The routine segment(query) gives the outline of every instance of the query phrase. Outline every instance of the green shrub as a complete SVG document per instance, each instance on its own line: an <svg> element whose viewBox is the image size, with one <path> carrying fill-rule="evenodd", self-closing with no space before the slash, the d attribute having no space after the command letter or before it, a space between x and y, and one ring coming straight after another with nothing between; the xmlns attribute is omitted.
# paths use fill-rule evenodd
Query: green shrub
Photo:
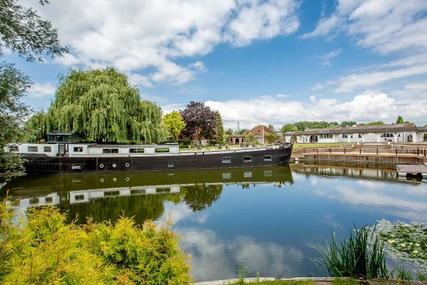
<svg viewBox="0 0 427 285"><path fill-rule="evenodd" d="M338 244L334 234L326 247L320 249L322 261L329 273L333 277L374 278L388 278L389 274L385 262L385 252L383 243L373 231L369 235L369 228L363 227L359 229L355 227L347 240L345 240Z"/></svg>
<svg viewBox="0 0 427 285"><path fill-rule="evenodd" d="M162 284L191 284L188 261L180 249L175 235L170 229L170 224L159 227L151 222L146 222L142 227L135 225L131 218L121 218L116 224L106 223L90 223L80 226L73 223L66 224L64 215L54 208L47 208L39 210L31 210L26 218L16 222L5 204L1 203L0 210L0 284L7 284Z"/></svg>

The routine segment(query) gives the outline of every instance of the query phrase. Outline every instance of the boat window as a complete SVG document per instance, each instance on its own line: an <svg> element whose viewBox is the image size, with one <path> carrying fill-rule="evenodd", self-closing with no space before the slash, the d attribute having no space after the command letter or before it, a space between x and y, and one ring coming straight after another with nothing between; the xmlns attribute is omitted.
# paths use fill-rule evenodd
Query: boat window
<svg viewBox="0 0 427 285"><path fill-rule="evenodd" d="M168 168L174 168L174 163L173 162L169 162L168 164Z"/></svg>
<svg viewBox="0 0 427 285"><path fill-rule="evenodd" d="M84 194L77 194L79 195L75 195L74 199L77 201L81 201L85 199L85 198Z"/></svg>
<svg viewBox="0 0 427 285"><path fill-rule="evenodd" d="M51 146L44 146L43 149L44 152L51 152L52 151Z"/></svg>
<svg viewBox="0 0 427 285"><path fill-rule="evenodd" d="M38 152L38 147L36 146L28 146L27 148L28 152Z"/></svg>
<svg viewBox="0 0 427 285"><path fill-rule="evenodd" d="M18 152L19 151L19 147L16 145L13 145L9 146L9 151L12 152Z"/></svg>
<svg viewBox="0 0 427 285"><path fill-rule="evenodd" d="M158 153L165 153L169 152L169 148L167 147L163 147L159 148L155 148L155 152Z"/></svg>
<svg viewBox="0 0 427 285"><path fill-rule="evenodd" d="M118 153L118 149L110 149L104 148L103 151L104 154L113 153Z"/></svg>
<svg viewBox="0 0 427 285"><path fill-rule="evenodd" d="M131 153L144 153L144 148L130 148L129 151Z"/></svg>
<svg viewBox="0 0 427 285"><path fill-rule="evenodd" d="M252 162L252 156L244 156L243 158L243 162Z"/></svg>
<svg viewBox="0 0 427 285"><path fill-rule="evenodd" d="M226 164L231 163L231 157L227 156L228 157L222 157L222 163Z"/></svg>
<svg viewBox="0 0 427 285"><path fill-rule="evenodd" d="M73 152L83 152L83 147L73 147Z"/></svg>
<svg viewBox="0 0 427 285"><path fill-rule="evenodd" d="M45 203L52 203L53 202L53 198L51 197L46 197L45 199Z"/></svg>
<svg viewBox="0 0 427 285"><path fill-rule="evenodd" d="M264 161L267 162L271 162L272 160L272 155L264 155Z"/></svg>

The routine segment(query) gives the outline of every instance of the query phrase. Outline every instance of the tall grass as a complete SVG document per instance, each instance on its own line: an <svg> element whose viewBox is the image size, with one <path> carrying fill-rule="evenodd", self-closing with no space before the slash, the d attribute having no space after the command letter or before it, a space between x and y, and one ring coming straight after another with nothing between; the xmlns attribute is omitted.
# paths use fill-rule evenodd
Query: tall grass
<svg viewBox="0 0 427 285"><path fill-rule="evenodd" d="M322 261L327 270L332 277L342 277L365 278L389 278L389 273L386 267L384 244L374 233L376 231L370 231L368 227L363 227L359 229L355 226L348 239L338 243L334 233L329 242L324 246L319 249Z"/></svg>

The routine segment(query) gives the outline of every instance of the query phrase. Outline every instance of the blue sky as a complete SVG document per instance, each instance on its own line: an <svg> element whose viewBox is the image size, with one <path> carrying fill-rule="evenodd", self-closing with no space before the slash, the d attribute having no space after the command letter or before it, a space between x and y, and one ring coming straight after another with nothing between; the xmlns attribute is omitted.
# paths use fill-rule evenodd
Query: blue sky
<svg viewBox="0 0 427 285"><path fill-rule="evenodd" d="M143 0L108 1L96 0L83 4L76 0L57 0L44 7L37 6L37 1L25 0L22 4L34 6L43 17L50 19L58 29L61 40L71 51L65 57L40 63L28 63L11 54L6 55L6 60L14 62L32 78L34 86L24 101L36 110L48 108L54 95L58 75L66 73L71 68L85 69L112 66L127 74L131 82L140 88L142 98L158 102L165 112L182 108L191 100L203 101L212 108L220 111L227 127L235 127L238 120L243 128L260 123L270 123L276 126L300 120L354 120L362 122L373 120L395 121L398 114L421 125L427 123L427 0L407 0L404 5L398 0L327 0L321 1L279 0Z"/></svg>

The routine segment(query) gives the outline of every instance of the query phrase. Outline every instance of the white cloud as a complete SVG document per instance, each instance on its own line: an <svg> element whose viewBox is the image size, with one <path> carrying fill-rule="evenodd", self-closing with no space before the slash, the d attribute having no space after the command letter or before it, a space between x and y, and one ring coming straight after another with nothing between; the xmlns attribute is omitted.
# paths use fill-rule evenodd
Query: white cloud
<svg viewBox="0 0 427 285"><path fill-rule="evenodd" d="M397 99L385 93L372 91L360 94L345 100L339 100L331 98L318 98L311 96L308 102L278 98L275 96L265 96L241 100L215 101L207 101L206 105L220 112L226 128L234 128L238 121L242 128L249 128L259 124L272 124L277 127L281 126L285 123L303 120L322 120L333 121L354 120L360 122L364 122L376 120L383 120L387 122L394 122L398 115L402 115L405 119L424 124L427 116L427 96L421 94L417 97L406 100L400 98Z"/></svg>
<svg viewBox="0 0 427 285"><path fill-rule="evenodd" d="M320 60L321 64L327 66L331 65L333 59L337 57L341 52L341 49L336 49L320 56Z"/></svg>
<svg viewBox="0 0 427 285"><path fill-rule="evenodd" d="M190 0L186 1L176 0L153 0L139 1L135 0L113 1L92 0L82 5L81 1L73 1L57 0L42 8L35 6L43 17L50 19L59 30L61 42L70 47L71 53L55 61L68 66L98 67L103 66L113 66L133 76L134 81L148 86L156 82L169 82L173 84L180 84L193 80L196 72L202 72L207 69L202 62L196 62L187 66L178 64L176 58L203 55L210 52L220 43L227 43L238 46L250 44L252 41L290 34L296 31L299 25L296 15L297 0ZM27 5L37 5L31 1L25 0Z"/></svg>
<svg viewBox="0 0 427 285"><path fill-rule="evenodd" d="M29 96L28 94L29 97L38 98L43 98L53 96L56 90L56 86L51 83L47 82L48 83L36 83L32 85L28 92Z"/></svg>
<svg viewBox="0 0 427 285"><path fill-rule="evenodd" d="M301 38L308 38L318 36L323 36L342 31L353 37L358 45L369 48L381 53L388 53L398 51L404 51L408 49L418 50L427 48L427 38L424 33L427 29L427 19L425 13L427 9L427 2L424 0L406 0L403 6L401 0L390 0L384 1L372 0L358 1L340 0L335 11L328 17L321 18L315 29L311 32L304 34Z"/></svg>

